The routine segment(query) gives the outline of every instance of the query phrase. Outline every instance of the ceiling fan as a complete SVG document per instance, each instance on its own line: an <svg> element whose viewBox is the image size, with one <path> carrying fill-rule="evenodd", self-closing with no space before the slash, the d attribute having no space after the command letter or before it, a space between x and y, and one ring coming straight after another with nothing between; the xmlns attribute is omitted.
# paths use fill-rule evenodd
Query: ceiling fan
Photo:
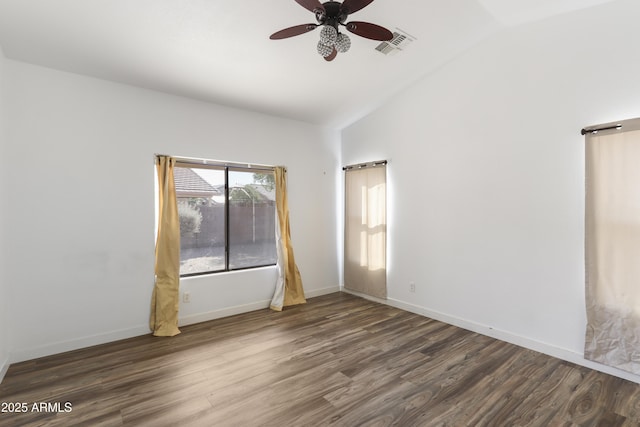
<svg viewBox="0 0 640 427"><path fill-rule="evenodd" d="M320 40L317 46L318 53L328 61L333 61L339 52L343 53L348 51L351 45L351 41L347 35L339 31L339 26L343 26L350 32L365 38L381 41L390 41L393 37L392 32L385 28L368 22L356 21L345 22L349 15L358 11L370 4L374 0L345 0L341 3L336 1L329 1L322 3L318 0L294 0L308 10L314 13L318 23L303 24L287 28L276 32L269 37L273 40L283 39L303 34L321 26Z"/></svg>

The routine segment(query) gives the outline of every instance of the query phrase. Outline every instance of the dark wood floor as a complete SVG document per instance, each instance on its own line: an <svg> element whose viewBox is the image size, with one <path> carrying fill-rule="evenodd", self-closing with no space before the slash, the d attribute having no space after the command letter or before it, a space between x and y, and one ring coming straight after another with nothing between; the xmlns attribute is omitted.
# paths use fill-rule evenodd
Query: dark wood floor
<svg viewBox="0 0 640 427"><path fill-rule="evenodd" d="M27 403L28 413L0 413L0 426L34 425L41 426L333 426L636 426L640 421L640 385L625 381L423 317L341 293L311 299L308 304L278 312L263 310L182 328L183 334L173 338L140 337L12 365L0 388L0 400L7 411L10 403ZM34 403L51 405L43 410L55 410L58 403L61 412L32 412Z"/></svg>

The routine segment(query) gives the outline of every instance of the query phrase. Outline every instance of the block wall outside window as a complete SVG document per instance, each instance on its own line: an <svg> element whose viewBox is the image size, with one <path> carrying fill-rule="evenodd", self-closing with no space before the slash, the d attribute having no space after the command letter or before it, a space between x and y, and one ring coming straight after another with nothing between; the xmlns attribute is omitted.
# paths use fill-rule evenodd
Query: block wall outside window
<svg viewBox="0 0 640 427"><path fill-rule="evenodd" d="M277 260L275 241L275 231L276 217L274 175L271 170L207 166L196 166L186 163L178 163L174 171L180 221L181 243L181 253L180 272L181 276L187 276L274 265Z"/></svg>

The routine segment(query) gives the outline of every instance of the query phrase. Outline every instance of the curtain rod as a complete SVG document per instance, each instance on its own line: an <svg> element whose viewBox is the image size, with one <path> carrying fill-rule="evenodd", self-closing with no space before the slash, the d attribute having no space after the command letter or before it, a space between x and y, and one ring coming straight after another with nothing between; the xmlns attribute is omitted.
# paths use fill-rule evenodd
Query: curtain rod
<svg viewBox="0 0 640 427"><path fill-rule="evenodd" d="M615 130L619 130L623 128L622 124L617 124L615 125L598 128L583 128L581 131L581 135L586 135L587 133L591 134L595 134L601 131L612 130L617 129Z"/></svg>
<svg viewBox="0 0 640 427"><path fill-rule="evenodd" d="M367 163L365 163L350 165L343 167L343 171L345 171L355 169L360 169L368 167L373 167L383 165L387 165L388 161L387 160L384 160L380 161L373 162Z"/></svg>
<svg viewBox="0 0 640 427"><path fill-rule="evenodd" d="M251 169L268 170L272 170L277 166L253 163L242 163L226 161L212 160L197 158L188 157L172 156L161 154L155 154L154 158L161 156L172 157L178 162L182 163L186 163L196 165L212 166L225 167L230 167ZM284 168L286 172L286 167L284 167Z"/></svg>

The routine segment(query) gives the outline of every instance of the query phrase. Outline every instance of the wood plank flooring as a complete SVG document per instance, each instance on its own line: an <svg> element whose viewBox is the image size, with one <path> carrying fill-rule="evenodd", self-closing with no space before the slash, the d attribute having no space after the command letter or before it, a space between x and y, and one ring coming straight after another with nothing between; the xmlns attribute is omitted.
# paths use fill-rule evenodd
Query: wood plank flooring
<svg viewBox="0 0 640 427"><path fill-rule="evenodd" d="M313 298L307 304L277 312L262 310L182 328L182 334L169 339L144 336L12 365L0 387L0 399L7 411L9 403L27 403L28 413L0 413L0 426L391 426L640 426L640 386L636 384L403 311L342 293ZM32 412L34 402L52 404L42 412ZM72 411L63 412L68 401Z"/></svg>

